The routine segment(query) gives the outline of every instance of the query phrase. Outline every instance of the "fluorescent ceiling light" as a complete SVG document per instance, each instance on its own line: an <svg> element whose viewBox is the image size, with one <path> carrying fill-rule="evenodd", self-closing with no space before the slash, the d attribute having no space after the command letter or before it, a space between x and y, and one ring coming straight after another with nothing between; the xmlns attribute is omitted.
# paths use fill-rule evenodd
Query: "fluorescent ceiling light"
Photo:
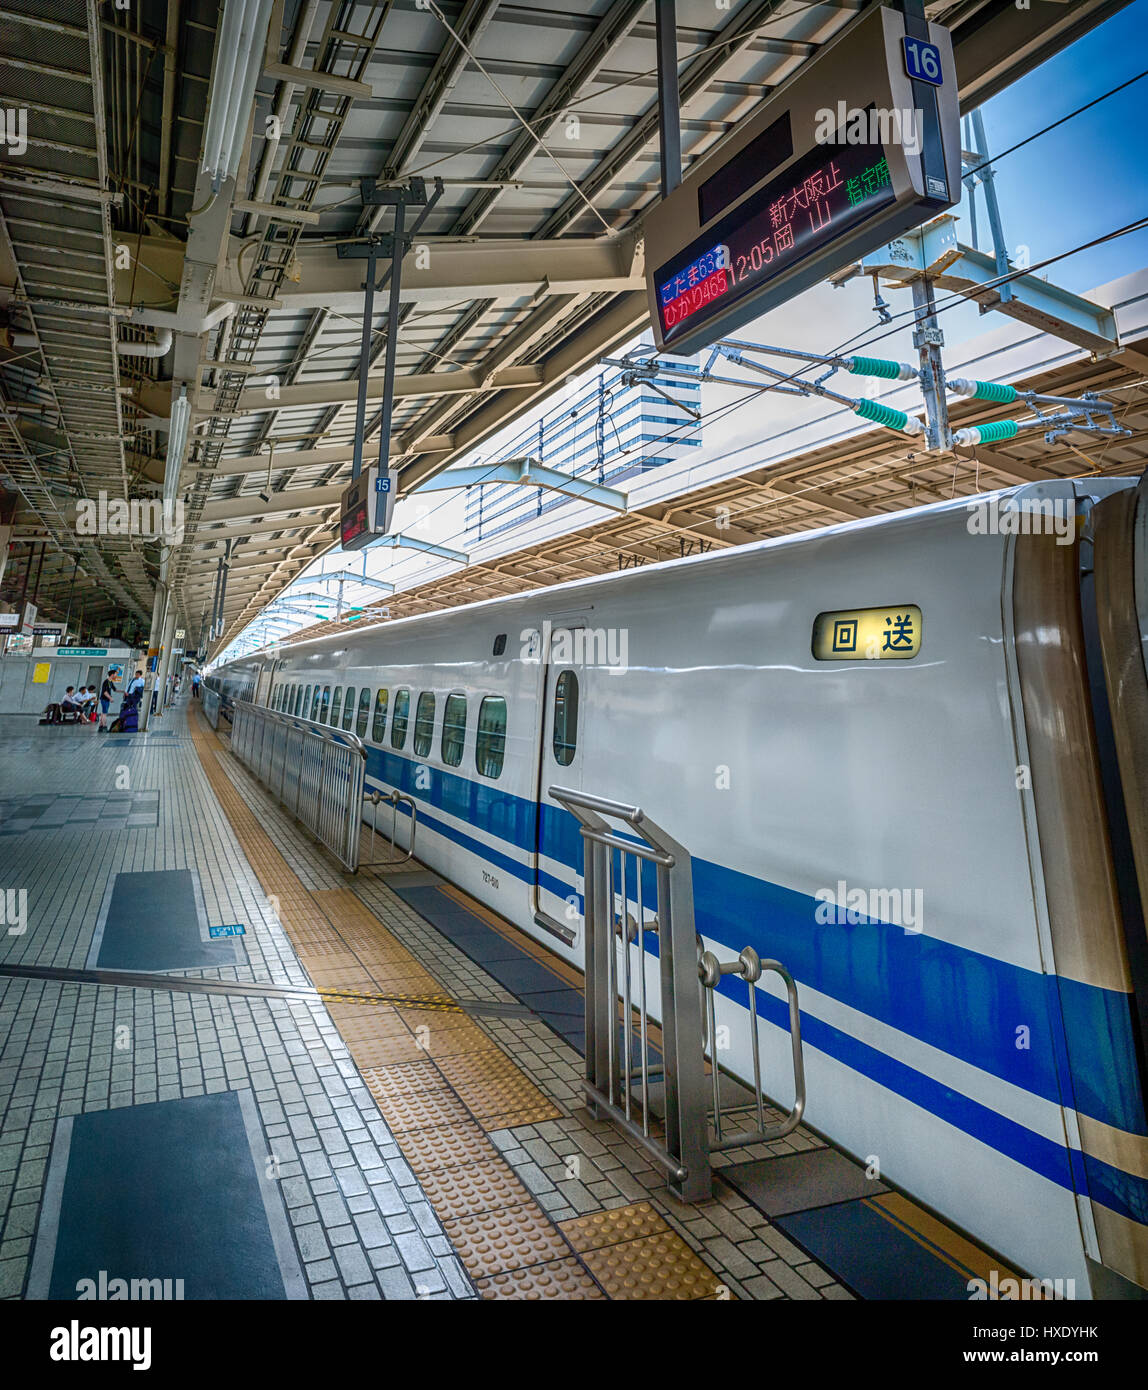
<svg viewBox="0 0 1148 1390"><path fill-rule="evenodd" d="M211 173L213 189L218 190L221 184L237 172L255 89L261 68L273 0L225 0L223 16L217 36L209 94L209 102L205 133L202 171Z"/></svg>
<svg viewBox="0 0 1148 1390"><path fill-rule="evenodd" d="M177 490L182 462L188 439L191 406L184 386L179 397L172 402L165 467L163 491L164 500L169 502Z"/></svg>

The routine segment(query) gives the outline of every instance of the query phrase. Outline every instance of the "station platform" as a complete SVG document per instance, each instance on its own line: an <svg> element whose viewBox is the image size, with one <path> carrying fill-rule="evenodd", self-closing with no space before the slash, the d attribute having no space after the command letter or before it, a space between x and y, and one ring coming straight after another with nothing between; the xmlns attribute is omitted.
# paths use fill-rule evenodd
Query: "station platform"
<svg viewBox="0 0 1148 1390"><path fill-rule="evenodd" d="M143 734L119 735L10 718L0 730L0 881L5 911L0 946L0 1298L723 1300L897 1298L968 1299L967 1282L1004 1266L803 1127L787 1139L717 1156L713 1200L689 1207L676 1201L647 1157L615 1128L592 1118L582 1103L582 993L579 973L414 860L402 865L381 841L364 847L360 872L347 875L242 768L187 698Z"/></svg>

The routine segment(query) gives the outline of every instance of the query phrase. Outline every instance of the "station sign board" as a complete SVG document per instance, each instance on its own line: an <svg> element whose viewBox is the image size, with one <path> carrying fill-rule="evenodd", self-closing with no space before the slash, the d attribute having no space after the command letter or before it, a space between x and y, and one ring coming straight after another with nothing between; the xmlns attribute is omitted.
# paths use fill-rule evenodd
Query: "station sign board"
<svg viewBox="0 0 1148 1390"><path fill-rule="evenodd" d="M683 354L696 351L789 299L835 271L960 200L960 124L955 70L949 33L939 25L920 23L923 36L906 33L906 16L882 6L868 10L745 119L644 221L648 299L656 346Z"/></svg>
<svg viewBox="0 0 1148 1390"><path fill-rule="evenodd" d="M343 491L340 520L340 538L343 551L357 550L367 546L380 537L389 533L398 491L398 473L395 468L381 472L376 465L362 470L358 478Z"/></svg>

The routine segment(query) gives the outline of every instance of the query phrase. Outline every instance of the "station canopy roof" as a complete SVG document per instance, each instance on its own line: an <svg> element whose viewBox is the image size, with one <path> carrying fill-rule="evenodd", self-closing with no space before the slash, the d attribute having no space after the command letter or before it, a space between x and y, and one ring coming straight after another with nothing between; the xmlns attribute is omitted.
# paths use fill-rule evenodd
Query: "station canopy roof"
<svg viewBox="0 0 1148 1390"><path fill-rule="evenodd" d="M211 103L224 89L215 61L217 30L237 0L135 0L126 10L88 0L6 0L0 23L0 102L27 115L27 149L0 161L0 486L15 540L47 540L39 597L44 616L81 606L89 622L134 636L148 633L157 579L169 584L190 641L198 633L225 543L232 542L223 645L335 540L338 496L349 479L363 315L363 260L340 259L339 247L390 227L388 211L361 205L362 179L397 188L415 176L444 184L404 264L399 321L389 324L384 290L371 323L366 455L377 452L385 342L398 334L391 454L404 494L473 450L573 376L646 326L642 218L660 193L654 7L650 0L346 4L317 0L249 0L268 32L256 49L256 102L238 141L236 176L217 179L204 167ZM687 168L865 8L858 0L819 4L785 0L677 0L683 162ZM962 107L972 108L1121 7L1117 0L943 1L925 9L953 32ZM161 498L166 477L168 498L186 503L167 558L155 540L77 526L77 499ZM186 427L187 443L168 470L169 439Z"/></svg>

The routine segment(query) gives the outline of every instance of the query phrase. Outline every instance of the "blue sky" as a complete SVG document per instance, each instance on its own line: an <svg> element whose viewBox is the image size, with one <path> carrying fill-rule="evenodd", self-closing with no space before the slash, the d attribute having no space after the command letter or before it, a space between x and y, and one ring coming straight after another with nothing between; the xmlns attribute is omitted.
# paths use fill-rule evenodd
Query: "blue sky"
<svg viewBox="0 0 1148 1390"><path fill-rule="evenodd" d="M995 170L1004 228L1010 247L1027 243L1034 263L1148 214L1148 153L1145 138L1148 86L1147 77L1002 160ZM1148 0L1138 0L985 104L982 110L990 152L1002 150L1148 68ZM1067 288L1080 292L1148 264L1148 231L1141 231L1062 261L1042 273ZM982 200L978 210L982 249L986 249Z"/></svg>

